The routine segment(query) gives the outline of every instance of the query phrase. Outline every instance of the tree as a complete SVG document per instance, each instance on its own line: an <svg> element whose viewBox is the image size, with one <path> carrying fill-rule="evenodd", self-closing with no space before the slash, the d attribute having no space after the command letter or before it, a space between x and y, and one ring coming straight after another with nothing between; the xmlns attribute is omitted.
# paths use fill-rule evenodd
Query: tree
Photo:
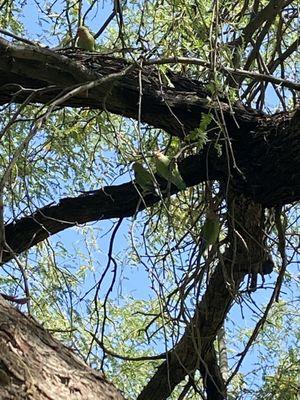
<svg viewBox="0 0 300 400"><path fill-rule="evenodd" d="M297 62L299 58L297 28L298 7L296 1L287 1L202 2L174 0L169 2L121 3L117 0L103 27L93 25L98 51L89 52L75 47L77 27L92 24L92 13L98 13L97 2L90 4L66 1L59 9L55 2L39 9L44 16L41 22L49 48L27 39L20 17L23 5L8 0L1 6L0 70L1 138L2 142L0 194L2 206L0 236L3 271L0 277L4 298L27 305L27 311L92 366L103 369L127 397L147 400L196 398L225 399L235 393L242 398L241 387L233 388L242 361L269 319L268 315L274 303L282 297L281 289L292 277L289 270L297 256L298 221L297 206L300 196L299 124L300 114L297 104ZM236 365L227 365L224 331L234 305L258 297L270 272L272 277L268 297ZM139 276L149 276L149 301L123 298L115 287L130 264ZM217 241L203 247L201 233L209 212L219 218L221 228ZM130 172L131 162L142 163L153 179L154 190L146 193ZM153 156L157 150L169 157L170 177L175 170L185 185L175 186L166 174L157 173ZM106 234L111 231L106 260L97 248L101 223L93 227L86 223L110 220ZM8 363L1 358L5 387L18 377ZM101 384L117 398L121 394L102 378ZM77 238L78 229L82 233L75 253L69 243ZM57 47L55 42L67 33L66 47ZM71 237L57 240L57 233L72 230ZM142 376L137 377L132 362L138 363ZM125 229L127 242L118 238ZM92 272L96 275L94 285L91 280ZM123 183L114 183L123 175Z"/></svg>

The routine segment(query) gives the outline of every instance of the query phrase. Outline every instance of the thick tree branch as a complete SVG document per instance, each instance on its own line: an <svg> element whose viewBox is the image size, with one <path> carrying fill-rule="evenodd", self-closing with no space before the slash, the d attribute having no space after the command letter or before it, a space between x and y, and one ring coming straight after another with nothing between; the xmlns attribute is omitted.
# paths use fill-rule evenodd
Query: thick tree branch
<svg viewBox="0 0 300 400"><path fill-rule="evenodd" d="M123 396L111 383L107 381L103 374L91 369L75 356L71 349L68 349L56 340L32 319L22 314L11 306L0 295L0 375L1 399L7 398L41 400L57 399L66 400L90 400L94 399L101 400L124 400Z"/></svg>
<svg viewBox="0 0 300 400"><path fill-rule="evenodd" d="M28 249L51 235L71 227L93 221L133 216L136 212L145 209L145 204L149 207L160 201L160 197L155 195L149 195L145 197L144 201L140 201L140 197L134 183L126 183L118 186L108 186L90 193L83 194L75 198L67 198L61 199L57 205L50 205L38 210L33 214L22 218L15 222L11 223L6 226L5 233L6 242L16 255ZM207 179L206 168L208 165L210 179L220 179L222 174L213 163L214 158L205 152L200 156L191 156L185 159L180 165L180 171L188 186L192 186ZM2 263L9 261L13 256L7 249L3 254ZM157 180L161 185L161 190L166 189L166 181L156 176ZM172 185L170 192L172 194L177 193L178 189ZM212 155L216 152L213 150Z"/></svg>
<svg viewBox="0 0 300 400"><path fill-rule="evenodd" d="M66 91L83 84L123 70L129 65L127 61L101 55L93 55L89 56L77 51L67 52L63 55L51 50L30 46L18 46L0 38L0 103L24 101L32 91L36 93L32 102L38 102L46 104ZM248 123L255 122L256 114L237 108L231 108L224 99L217 103L210 100L211 94L200 82L175 75L171 78L174 88L170 88L161 86L155 66L143 67L142 82L142 102L141 117L142 121L162 129L171 134L183 137L198 126L202 113L207 113L221 107L223 113L232 120L233 112L238 120L240 126L248 127ZM138 76L139 66L117 81L95 87L87 93L66 99L65 106L95 108L138 119L138 104L140 92Z"/></svg>

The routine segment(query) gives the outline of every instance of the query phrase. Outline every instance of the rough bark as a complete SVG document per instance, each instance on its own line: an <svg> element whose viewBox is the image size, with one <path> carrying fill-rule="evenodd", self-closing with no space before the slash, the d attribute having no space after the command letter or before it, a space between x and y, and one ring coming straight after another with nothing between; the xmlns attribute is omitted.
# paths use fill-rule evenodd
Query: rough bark
<svg viewBox="0 0 300 400"><path fill-rule="evenodd" d="M93 370L86 365L70 350L56 340L42 327L32 319L24 315L12 307L0 295L0 398L7 400L51 400L63 399L72 400L125 400L120 392L110 383L106 379L102 373Z"/></svg>

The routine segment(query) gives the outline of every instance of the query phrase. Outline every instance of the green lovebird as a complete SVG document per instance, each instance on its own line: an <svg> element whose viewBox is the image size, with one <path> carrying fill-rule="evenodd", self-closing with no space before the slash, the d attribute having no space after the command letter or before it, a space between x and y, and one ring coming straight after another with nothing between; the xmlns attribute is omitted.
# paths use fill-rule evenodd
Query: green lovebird
<svg viewBox="0 0 300 400"><path fill-rule="evenodd" d="M93 36L87 27L83 26L81 26L78 28L77 35L78 36L77 43L77 47L89 51L94 51L95 49L95 40Z"/></svg>
<svg viewBox="0 0 300 400"><path fill-rule="evenodd" d="M136 183L141 187L143 195L155 192L155 190L152 176L149 171L144 168L142 164L138 162L134 162L132 166L134 172L135 178Z"/></svg>
<svg viewBox="0 0 300 400"><path fill-rule="evenodd" d="M214 245L217 241L220 230L220 224L219 219L216 213L211 209L210 208L207 212L206 219L204 224L201 230L200 237L201 237L200 252L203 253L210 245Z"/></svg>
<svg viewBox="0 0 300 400"><path fill-rule="evenodd" d="M179 190L183 190L186 189L186 185L180 174L180 173L176 164L175 164L171 167L170 163L171 163L170 159L165 155L159 151L155 151L154 153L155 157L155 164L158 175L159 175L176 186Z"/></svg>

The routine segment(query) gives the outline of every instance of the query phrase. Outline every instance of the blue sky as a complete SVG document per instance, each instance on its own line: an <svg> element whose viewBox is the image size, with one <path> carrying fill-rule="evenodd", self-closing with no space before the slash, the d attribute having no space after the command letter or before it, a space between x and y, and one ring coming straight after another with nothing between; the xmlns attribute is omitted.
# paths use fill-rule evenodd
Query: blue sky
<svg viewBox="0 0 300 400"><path fill-rule="evenodd" d="M26 34L28 34L28 39L33 40L37 40L46 45L52 47L57 46L62 37L50 37L48 31L50 26L48 18L56 19L61 12L62 6L62 2L54 2L55 6L51 10L47 16L42 13L46 10L46 5L52 3L42 2L41 3L39 8L38 3L31 0L28 1L23 3L21 14L22 14L21 19L24 25ZM101 27L113 10L113 2L109 1L99 1L96 9L97 11L89 14L89 18L86 19L85 24L93 31L97 31ZM83 16L89 4L83 0ZM64 33L61 27L57 26L57 33L60 34L65 34ZM63 14L60 19L61 23L65 23L65 17ZM76 35L76 25L74 25L73 34ZM51 30L53 26L51 23ZM103 35L105 35L104 31Z"/></svg>

